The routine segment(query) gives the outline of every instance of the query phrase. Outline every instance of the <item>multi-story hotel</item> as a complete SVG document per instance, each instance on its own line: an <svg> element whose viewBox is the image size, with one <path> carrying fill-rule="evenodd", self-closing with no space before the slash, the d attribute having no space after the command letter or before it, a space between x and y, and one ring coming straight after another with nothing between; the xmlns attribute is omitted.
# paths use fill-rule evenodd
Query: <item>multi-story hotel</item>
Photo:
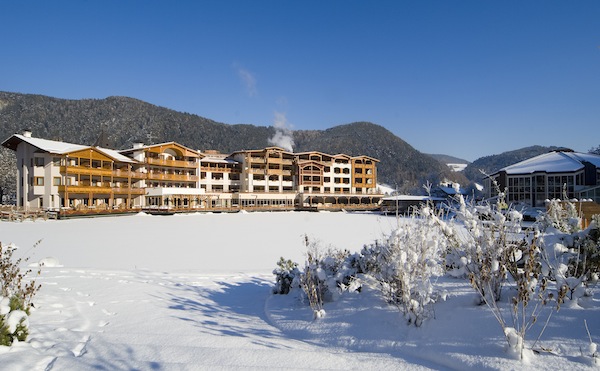
<svg viewBox="0 0 600 371"><path fill-rule="evenodd" d="M15 151L17 159L17 207L60 210L64 213L119 212L144 209L160 211L263 209L328 208L362 209L375 208L382 196L377 188L377 159L366 156L331 155L319 152L292 153L278 147L241 151L225 154L214 151L198 151L174 142L149 145L138 143L129 149L119 151L100 147L80 145L31 137L31 131L9 137L2 145Z"/></svg>

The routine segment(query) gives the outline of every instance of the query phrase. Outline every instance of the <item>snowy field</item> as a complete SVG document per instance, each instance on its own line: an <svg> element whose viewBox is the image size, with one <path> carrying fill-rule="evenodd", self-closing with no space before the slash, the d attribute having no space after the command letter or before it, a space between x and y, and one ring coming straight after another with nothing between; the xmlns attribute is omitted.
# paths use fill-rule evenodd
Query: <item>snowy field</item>
<svg viewBox="0 0 600 371"><path fill-rule="evenodd" d="M586 352L590 341L583 323L586 319L594 343L600 343L600 300L593 298L561 309L553 318L537 345L549 351L535 355L528 363L515 360L505 352L505 341L499 325L486 307L473 305L474 294L467 281L447 278L440 279L435 285L449 292L448 299L435 305L435 318L427 321L421 328L409 327L396 309L383 301L375 287L365 287L361 293L344 294L339 301L325 304L326 317L314 321L311 309L295 295L271 295L274 278L272 271L281 256L304 264L303 238L305 234L325 248L329 246L355 251L390 232L396 224L395 218L372 214L350 213L289 213L200 214L167 216L142 215L54 221L0 222L0 242L18 245L20 254L31 256L30 263L45 259L47 263L37 280L44 286L33 301L36 307L30 318L30 338L25 342L0 348L0 369L5 370L312 370L426 370L571 370L600 368ZM528 334L538 334L534 327Z"/></svg>

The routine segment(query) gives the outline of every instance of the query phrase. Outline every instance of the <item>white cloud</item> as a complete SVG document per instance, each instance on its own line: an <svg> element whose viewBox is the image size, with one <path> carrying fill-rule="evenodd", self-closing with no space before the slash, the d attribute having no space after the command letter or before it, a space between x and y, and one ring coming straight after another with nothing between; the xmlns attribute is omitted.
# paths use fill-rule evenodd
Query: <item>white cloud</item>
<svg viewBox="0 0 600 371"><path fill-rule="evenodd" d="M241 81L245 87L247 94L251 97L255 97L258 93L257 86L256 88L257 82L255 76L249 71L242 66L236 63L235 62L233 66L236 71Z"/></svg>

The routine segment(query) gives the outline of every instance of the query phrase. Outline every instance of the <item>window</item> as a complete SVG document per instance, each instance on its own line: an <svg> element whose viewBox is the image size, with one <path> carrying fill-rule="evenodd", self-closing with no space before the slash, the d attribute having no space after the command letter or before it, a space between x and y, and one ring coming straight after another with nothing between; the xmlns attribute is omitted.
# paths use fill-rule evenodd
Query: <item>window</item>
<svg viewBox="0 0 600 371"><path fill-rule="evenodd" d="M60 186L61 184L61 177L53 177L53 185L56 186Z"/></svg>
<svg viewBox="0 0 600 371"><path fill-rule="evenodd" d="M44 165L44 158L42 157L36 157L34 158L35 164L35 166L39 166L43 167Z"/></svg>
<svg viewBox="0 0 600 371"><path fill-rule="evenodd" d="M512 177L508 179L509 183L508 190L508 202L522 202L531 203L531 177Z"/></svg>
<svg viewBox="0 0 600 371"><path fill-rule="evenodd" d="M37 186L43 186L44 184L44 178L42 177L34 177L33 182L34 185Z"/></svg>

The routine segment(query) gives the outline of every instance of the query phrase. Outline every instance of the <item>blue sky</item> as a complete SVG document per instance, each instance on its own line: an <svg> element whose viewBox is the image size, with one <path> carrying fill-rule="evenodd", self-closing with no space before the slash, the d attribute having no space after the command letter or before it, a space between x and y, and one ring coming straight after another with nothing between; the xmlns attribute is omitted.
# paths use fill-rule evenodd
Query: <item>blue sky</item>
<svg viewBox="0 0 600 371"><path fill-rule="evenodd" d="M584 152L600 144L600 1L354 1L350 0L292 1L14 1L0 0L0 90L73 99L127 96L230 124L274 125L276 117L285 117L285 124L293 130L322 129L362 120L380 124L422 152L449 154L472 161L480 157L537 144L564 146Z"/></svg>

